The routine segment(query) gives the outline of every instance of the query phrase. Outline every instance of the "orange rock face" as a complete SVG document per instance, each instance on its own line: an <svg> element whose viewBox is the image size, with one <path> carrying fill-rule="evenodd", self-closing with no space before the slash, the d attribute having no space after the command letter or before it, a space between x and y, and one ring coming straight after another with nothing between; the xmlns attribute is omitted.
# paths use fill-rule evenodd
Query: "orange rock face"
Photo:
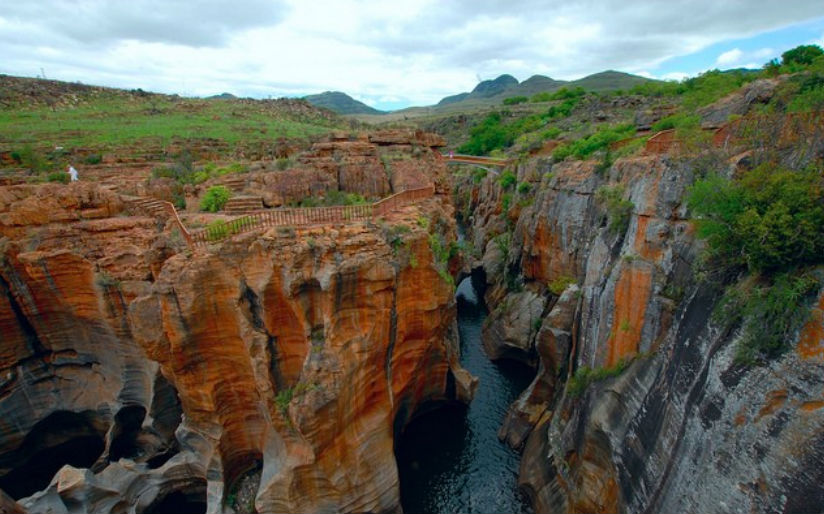
<svg viewBox="0 0 824 514"><path fill-rule="evenodd" d="M88 199L78 214L70 203L43 216L30 207L31 198L68 198L74 185L33 191L0 187L0 222L5 236L0 264L0 373L0 413L0 487L14 489L15 500L32 493L12 479L26 474L29 453L48 455L56 445L93 444L85 462L67 460L74 467L104 469L100 474L69 471L60 474L52 488L22 501L32 511L43 511L67 493L95 501L119 490L125 504L150 505L177 488L198 489L210 505L220 509L241 479L257 469L261 480L255 504L259 512L392 512L400 509L393 441L422 403L448 398L468 400L472 380L458 364L453 287L440 277L429 243L429 233L416 222L427 217L454 239L454 224L435 223L433 217L450 220L449 207L436 198L389 215L384 227L356 224L298 229L274 229L266 234L246 234L209 251L185 252L181 242L172 242L150 218L102 216L120 214L118 200L86 183L77 187ZM397 223L410 227L390 238ZM83 508L94 513L100 507L90 504Z"/></svg>
<svg viewBox="0 0 824 514"><path fill-rule="evenodd" d="M637 354L641 337L641 328L644 322L646 309L651 292L652 278L651 271L646 267L634 263L627 268L623 269L615 287L614 319L607 347L607 353L606 366L613 366L621 360Z"/></svg>
<svg viewBox="0 0 824 514"><path fill-rule="evenodd" d="M412 232L405 245L409 260L420 265L397 268L392 250L378 234L359 226L327 232L319 230L299 231L296 238L273 231L264 238L195 259L173 258L166 266L151 295L135 300L129 312L134 335L152 359L157 360L178 388L190 428L206 434L211 426L221 426L220 435L211 442L221 457L219 469L227 485L261 459L265 481L257 506L261 511L314 511L327 507L358 511L384 511L398 508L398 483L392 448L395 433L423 401L444 397L450 367L457 367L449 333L454 319L452 292L433 267L425 232Z"/></svg>

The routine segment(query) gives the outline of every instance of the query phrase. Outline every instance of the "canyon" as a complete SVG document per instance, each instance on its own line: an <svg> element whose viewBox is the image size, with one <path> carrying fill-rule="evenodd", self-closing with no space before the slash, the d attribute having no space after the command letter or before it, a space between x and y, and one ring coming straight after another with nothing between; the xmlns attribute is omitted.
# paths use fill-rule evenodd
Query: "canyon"
<svg viewBox="0 0 824 514"><path fill-rule="evenodd" d="M3 377L0 487L30 512L165 512L174 505L194 511L319 512L323 511L390 512L399 510L398 476L393 453L394 439L420 406L428 402L469 401L476 381L458 364L454 301L448 266L431 241L447 247L456 237L450 199L440 194L368 222L286 227L238 236L217 246L191 251L162 219L131 214L119 194L95 184L81 182L68 185L5 185L1 203L3 236L2 289ZM430 149L398 134L390 143L394 153L409 153L396 175L440 185L446 166L432 166ZM377 144L339 142L335 150L358 158L364 146L376 153ZM251 504L239 505L241 487L252 488ZM378 172L388 186L384 166L359 170ZM412 158L413 145L425 157Z"/></svg>
<svg viewBox="0 0 824 514"><path fill-rule="evenodd" d="M479 382L461 363L455 284L468 276L477 283L478 343L493 362L518 361L519 379L532 378L499 422L497 437L522 455L517 482L535 512L816 512L824 505L824 279L819 265L810 272L819 281L803 299L804 314L782 353L755 362L742 362L738 353L746 334L740 319L725 319L725 281L701 270L708 242L699 235L687 198L709 168L733 179L759 169L766 149L783 166L812 170L824 156L820 117L785 116L766 142L743 138L734 121L718 129L717 120L747 115L780 85L780 80L756 81L701 112L717 143L695 150L674 130L660 131L635 152L609 159L557 159L549 153L562 142L550 141L498 169L448 168L441 136L410 129L334 134L301 148L281 148L288 169L261 160L250 170L182 186L170 177L149 177L149 164L104 163L76 184L30 184L13 178L0 187L0 368L0 508L10 512L98 513L229 512L403 512L403 481L395 455L407 428L424 413L433 416L471 403ZM261 228L189 246L173 217L141 208L134 197L178 202L182 224L201 229L234 218L231 213L206 214L197 210L208 188L223 185L268 210L345 192L373 200L423 187L432 193L362 219ZM651 108L636 123L651 126L668 114Z"/></svg>

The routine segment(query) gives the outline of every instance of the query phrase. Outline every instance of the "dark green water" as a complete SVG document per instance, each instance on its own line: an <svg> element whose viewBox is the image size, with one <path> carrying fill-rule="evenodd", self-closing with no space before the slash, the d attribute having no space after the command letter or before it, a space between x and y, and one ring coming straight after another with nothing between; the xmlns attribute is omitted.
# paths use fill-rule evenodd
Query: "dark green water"
<svg viewBox="0 0 824 514"><path fill-rule="evenodd" d="M463 366L480 379L473 402L466 408L452 405L434 410L422 415L411 422L400 439L396 452L400 473L401 501L405 514L442 513L529 513L530 509L517 490L517 477L520 455L498 440L497 433L510 403L528 386L534 375L531 369L517 363L492 363L483 351L480 337L482 324L487 314L486 309L472 285L472 281L467 277L457 289L459 331Z"/></svg>

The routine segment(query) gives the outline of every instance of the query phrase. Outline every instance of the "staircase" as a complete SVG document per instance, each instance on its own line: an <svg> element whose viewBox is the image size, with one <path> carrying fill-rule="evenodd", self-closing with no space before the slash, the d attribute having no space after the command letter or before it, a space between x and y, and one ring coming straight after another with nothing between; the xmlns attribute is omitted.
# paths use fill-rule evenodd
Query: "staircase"
<svg viewBox="0 0 824 514"><path fill-rule="evenodd" d="M125 195L119 195L127 206L136 210L140 210L158 219L168 220L170 217L179 229L181 234L185 239L191 249L194 243L190 233L181 220L174 206L169 202L147 197L140 197Z"/></svg>
<svg viewBox="0 0 824 514"><path fill-rule="evenodd" d="M261 196L236 196L229 199L223 207L224 212L233 214L259 210L263 209L263 201Z"/></svg>
<svg viewBox="0 0 824 514"><path fill-rule="evenodd" d="M241 175L231 175L223 180L221 184L229 189L234 192L239 192L243 190L246 186L246 177Z"/></svg>
<svg viewBox="0 0 824 514"><path fill-rule="evenodd" d="M163 201L157 200L152 198L138 197L133 197L126 200L126 204L145 212L156 218L168 218L169 213Z"/></svg>

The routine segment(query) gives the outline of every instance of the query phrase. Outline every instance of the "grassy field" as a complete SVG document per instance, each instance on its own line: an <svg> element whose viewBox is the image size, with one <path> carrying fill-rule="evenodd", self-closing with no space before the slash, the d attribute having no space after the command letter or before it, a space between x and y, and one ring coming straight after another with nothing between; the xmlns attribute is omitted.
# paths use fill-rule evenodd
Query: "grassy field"
<svg viewBox="0 0 824 514"><path fill-rule="evenodd" d="M164 143L175 137L188 138L210 138L222 140L229 144L279 138L300 138L328 132L340 125L327 120L313 119L291 119L253 106L240 104L235 100L185 100L173 101L165 99L127 102L114 100L71 108L53 109L42 107L0 111L0 144L13 148L24 145L105 148L123 145L133 145L147 139Z"/></svg>
<svg viewBox="0 0 824 514"><path fill-rule="evenodd" d="M17 152L26 147L44 150L56 147L115 152L119 149L164 146L173 140L214 140L231 147L266 141L301 139L348 127L348 122L328 112L319 110L303 101L290 99L271 100L225 99L221 98L201 99L146 93L139 90L130 91L2 76L0 85L5 89L0 108L0 151Z"/></svg>

